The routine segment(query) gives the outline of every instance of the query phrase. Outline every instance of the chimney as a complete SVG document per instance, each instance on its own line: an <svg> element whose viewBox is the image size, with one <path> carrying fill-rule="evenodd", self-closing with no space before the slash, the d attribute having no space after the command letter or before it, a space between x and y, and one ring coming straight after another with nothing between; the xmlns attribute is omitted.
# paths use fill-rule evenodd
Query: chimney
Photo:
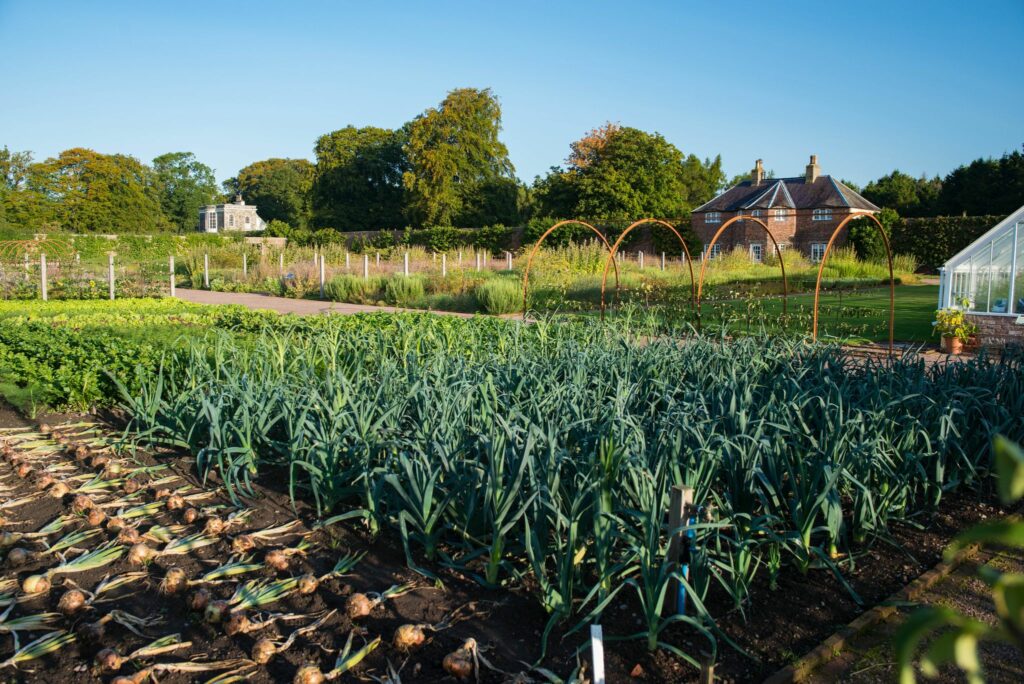
<svg viewBox="0 0 1024 684"><path fill-rule="evenodd" d="M818 178L820 174L820 168L817 162L817 156L813 154L810 157L810 163L807 165L805 179L807 183L814 183Z"/></svg>
<svg viewBox="0 0 1024 684"><path fill-rule="evenodd" d="M761 184L764 178L763 161L757 158L755 166L752 173L752 184L756 186Z"/></svg>

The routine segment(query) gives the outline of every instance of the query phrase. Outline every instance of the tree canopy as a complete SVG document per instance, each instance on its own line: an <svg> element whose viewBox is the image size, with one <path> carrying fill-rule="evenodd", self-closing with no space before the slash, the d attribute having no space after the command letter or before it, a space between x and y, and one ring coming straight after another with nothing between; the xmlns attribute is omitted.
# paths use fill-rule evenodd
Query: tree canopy
<svg viewBox="0 0 1024 684"><path fill-rule="evenodd" d="M305 159L272 158L250 164L239 171L238 176L225 184L225 188L231 196L238 192L247 203L256 205L258 213L266 222L277 220L298 228L305 227L310 219L310 195L314 172L314 165ZM233 197L225 197L226 201L233 201Z"/></svg>
<svg viewBox="0 0 1024 684"><path fill-rule="evenodd" d="M924 177L916 178L895 169L893 172L867 184L861 192L864 197L880 207L892 209L902 216L913 217L934 215L942 183L938 177L930 179Z"/></svg>
<svg viewBox="0 0 1024 684"><path fill-rule="evenodd" d="M208 166L198 161L192 152L173 152L156 157L153 161L153 169L160 205L165 217L181 232L193 230L197 227L199 209L213 201L216 195L216 181L213 170Z"/></svg>
<svg viewBox="0 0 1024 684"><path fill-rule="evenodd" d="M404 132L374 127L359 128L349 126L318 138L315 145L316 163L312 184L312 204L314 223L318 226L329 226L341 230L364 230L397 228L403 225L403 173L409 168L403 148Z"/></svg>

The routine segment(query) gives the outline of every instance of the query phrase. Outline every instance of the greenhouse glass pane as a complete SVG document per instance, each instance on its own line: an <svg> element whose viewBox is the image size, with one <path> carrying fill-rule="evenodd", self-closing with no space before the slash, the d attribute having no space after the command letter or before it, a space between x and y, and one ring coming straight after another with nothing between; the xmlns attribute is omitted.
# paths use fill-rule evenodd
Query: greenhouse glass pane
<svg viewBox="0 0 1024 684"><path fill-rule="evenodd" d="M1017 224L1016 266L1014 299L1016 299L1015 313L1024 314L1024 221Z"/></svg>
<svg viewBox="0 0 1024 684"><path fill-rule="evenodd" d="M989 311L989 291L991 267L991 242L972 258L975 276L972 286L971 310L985 312Z"/></svg>
<svg viewBox="0 0 1024 684"><path fill-rule="evenodd" d="M993 240L992 259L990 273L990 282L989 313L1009 313L1010 280L1013 255L1013 228Z"/></svg>
<svg viewBox="0 0 1024 684"><path fill-rule="evenodd" d="M971 278L971 260L968 259L955 268L952 277L950 302L952 306L959 307L964 299L971 300L971 294L970 286Z"/></svg>

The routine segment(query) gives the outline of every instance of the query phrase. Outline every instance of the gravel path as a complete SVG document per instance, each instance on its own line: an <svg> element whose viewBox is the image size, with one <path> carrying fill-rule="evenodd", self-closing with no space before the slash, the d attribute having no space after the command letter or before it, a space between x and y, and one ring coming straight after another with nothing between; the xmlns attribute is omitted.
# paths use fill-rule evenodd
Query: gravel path
<svg viewBox="0 0 1024 684"><path fill-rule="evenodd" d="M893 636L913 609L901 607L899 611L848 641L841 654L811 675L807 682L823 684L841 681L868 684L899 681L893 646ZM991 623L995 621L994 608L988 586L975 575L976 564L987 563L1003 571L1024 572L1024 553L1018 550L1000 552L984 551L973 559L964 563L920 597L920 603L951 607L968 616ZM991 684L1024 682L1024 656L1012 647L994 643L983 643L980 649L981 659L987 681ZM948 667L938 681L962 682L965 678L956 670ZM919 677L920 682L937 681Z"/></svg>
<svg viewBox="0 0 1024 684"><path fill-rule="evenodd" d="M176 288L176 297L185 301L204 304L232 304L244 306L251 309L263 309L299 315L310 315L330 313L349 314L376 312L390 312L423 311L410 309L312 300L287 298L251 293L237 293L219 292L181 288ZM436 311L431 313L471 318L472 314Z"/></svg>

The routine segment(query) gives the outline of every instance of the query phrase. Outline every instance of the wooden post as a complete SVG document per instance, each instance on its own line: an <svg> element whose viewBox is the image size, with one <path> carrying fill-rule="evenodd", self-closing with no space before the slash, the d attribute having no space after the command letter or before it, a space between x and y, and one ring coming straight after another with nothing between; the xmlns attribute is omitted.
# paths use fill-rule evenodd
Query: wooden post
<svg viewBox="0 0 1024 684"><path fill-rule="evenodd" d="M447 264L446 253L443 253L442 256L441 269L442 267L442 277L447 277Z"/></svg>
<svg viewBox="0 0 1024 684"><path fill-rule="evenodd" d="M601 625L591 625L590 629L591 633L591 649L593 665L593 673L592 680L593 684L606 684L603 644L603 630Z"/></svg>
<svg viewBox="0 0 1024 684"><path fill-rule="evenodd" d="M683 546L684 538L683 533L676 531L684 525L689 518L693 502L693 488L681 485L674 485L670 492L669 522L670 536L667 558L672 571L676 570L680 565L679 561ZM685 587L674 578L670 583L663 607L663 615L685 614ZM688 568L684 565L682 569L684 577L688 579Z"/></svg>
<svg viewBox="0 0 1024 684"><path fill-rule="evenodd" d="M170 291L170 297L176 297L175 288L175 260L173 255L169 257L169 269Z"/></svg>
<svg viewBox="0 0 1024 684"><path fill-rule="evenodd" d="M505 270L511 271L512 269L512 255L510 251L506 251L507 265L507 269Z"/></svg>
<svg viewBox="0 0 1024 684"><path fill-rule="evenodd" d="M247 254L243 252L242 258L243 256L243 278L247 280Z"/></svg>
<svg viewBox="0 0 1024 684"><path fill-rule="evenodd" d="M379 271L380 263L380 254L378 251L376 254L376 267Z"/></svg>
<svg viewBox="0 0 1024 684"><path fill-rule="evenodd" d="M661 270L664 271L666 270L666 257L665 252L661 252Z"/></svg>
<svg viewBox="0 0 1024 684"><path fill-rule="evenodd" d="M279 256L279 275L283 275L284 265L284 250L283 248Z"/></svg>
<svg viewBox="0 0 1024 684"><path fill-rule="evenodd" d="M345 251L345 267L346 273L348 273L350 269L350 255L349 251Z"/></svg>
<svg viewBox="0 0 1024 684"><path fill-rule="evenodd" d="M369 276L369 265L368 254L364 254L363 263L363 274L364 280L368 280Z"/></svg>
<svg viewBox="0 0 1024 684"><path fill-rule="evenodd" d="M209 263L208 254L204 254L204 287L209 290Z"/></svg>
<svg viewBox="0 0 1024 684"><path fill-rule="evenodd" d="M44 302L48 300L47 279L47 266L45 253L40 253L40 290L41 298Z"/></svg>
<svg viewBox="0 0 1024 684"><path fill-rule="evenodd" d="M112 252L108 254L108 276L109 298L112 302L115 298L115 282L114 259L114 254Z"/></svg>
<svg viewBox="0 0 1024 684"><path fill-rule="evenodd" d="M463 261L463 250L460 249L458 253L458 266L461 268Z"/></svg>
<svg viewBox="0 0 1024 684"><path fill-rule="evenodd" d="M644 255L643 251L639 251L638 256L639 268L642 269L644 268Z"/></svg>
<svg viewBox="0 0 1024 684"><path fill-rule="evenodd" d="M409 276L409 252L405 250L403 262L404 260L403 272L405 276Z"/></svg>
<svg viewBox="0 0 1024 684"><path fill-rule="evenodd" d="M476 271L479 272L481 271L481 253L477 250L475 254L476 256Z"/></svg>
<svg viewBox="0 0 1024 684"><path fill-rule="evenodd" d="M321 299L325 298L325 257L321 254L319 257L319 277L320 297Z"/></svg>

